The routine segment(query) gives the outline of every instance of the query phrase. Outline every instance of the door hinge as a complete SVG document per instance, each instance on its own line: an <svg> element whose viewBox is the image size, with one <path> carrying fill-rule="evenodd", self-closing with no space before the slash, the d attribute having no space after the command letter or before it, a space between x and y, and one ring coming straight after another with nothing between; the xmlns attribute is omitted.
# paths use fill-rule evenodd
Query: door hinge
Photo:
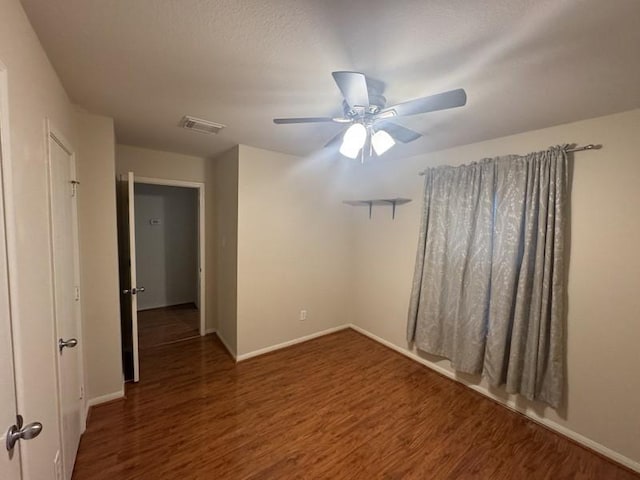
<svg viewBox="0 0 640 480"><path fill-rule="evenodd" d="M75 180L71 180L70 182L72 187L72 191L71 196L74 197L77 195L77 188L80 183L79 181Z"/></svg>
<svg viewBox="0 0 640 480"><path fill-rule="evenodd" d="M80 288L79 286L75 286L74 289L74 297L75 301L79 301L80 299Z"/></svg>
<svg viewBox="0 0 640 480"><path fill-rule="evenodd" d="M81 385L80 388L80 397L79 397L81 400L84 399L84 385Z"/></svg>

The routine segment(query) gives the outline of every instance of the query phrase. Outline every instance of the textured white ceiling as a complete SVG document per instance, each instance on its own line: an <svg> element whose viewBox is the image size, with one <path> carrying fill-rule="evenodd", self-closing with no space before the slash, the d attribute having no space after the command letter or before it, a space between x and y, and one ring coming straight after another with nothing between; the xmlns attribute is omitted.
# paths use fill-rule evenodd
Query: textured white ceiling
<svg viewBox="0 0 640 480"><path fill-rule="evenodd" d="M460 87L468 91L467 107L408 118L399 122L426 135L421 140L396 148L394 154L403 156L640 107L640 0L429 0L404 1L376 0L93 0L21 0L71 99L89 110L114 117L118 142L209 157L238 143L300 155L319 149L342 127L338 125L272 125L273 116L328 116L341 113L340 94L329 73L335 70L355 70L385 82L388 104ZM218 136L204 136L177 128L184 113L228 125Z"/></svg>

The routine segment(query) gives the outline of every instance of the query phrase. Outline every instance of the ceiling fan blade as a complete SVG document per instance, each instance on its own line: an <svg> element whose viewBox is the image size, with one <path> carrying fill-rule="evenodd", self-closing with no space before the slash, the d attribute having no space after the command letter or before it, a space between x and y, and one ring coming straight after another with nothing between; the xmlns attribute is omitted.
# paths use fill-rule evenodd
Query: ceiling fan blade
<svg viewBox="0 0 640 480"><path fill-rule="evenodd" d="M330 139L324 146L324 148L331 147L340 144L344 135L344 131L340 131L340 132Z"/></svg>
<svg viewBox="0 0 640 480"><path fill-rule="evenodd" d="M290 124L311 123L317 123L332 122L334 121L332 117L304 117L300 118L276 118L272 120L276 124Z"/></svg>
<svg viewBox="0 0 640 480"><path fill-rule="evenodd" d="M462 89L457 89L446 92L405 102L392 106L386 108L380 111L379 115L386 116L393 112L398 116L406 116L420 114L435 111L458 107L465 105L467 99L466 92Z"/></svg>
<svg viewBox="0 0 640 480"><path fill-rule="evenodd" d="M331 73L345 100L351 109L355 107L361 107L368 108L370 104L366 78L364 74L358 72L339 71Z"/></svg>
<svg viewBox="0 0 640 480"><path fill-rule="evenodd" d="M403 143L409 143L423 136L422 134L397 124L390 122L377 122L375 126L375 130L384 130L391 135L394 139Z"/></svg>

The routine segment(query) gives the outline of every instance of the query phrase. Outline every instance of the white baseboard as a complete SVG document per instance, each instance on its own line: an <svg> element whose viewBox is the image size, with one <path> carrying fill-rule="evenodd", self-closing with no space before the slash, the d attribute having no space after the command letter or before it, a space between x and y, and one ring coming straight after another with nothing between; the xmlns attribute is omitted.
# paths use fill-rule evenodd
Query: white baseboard
<svg viewBox="0 0 640 480"><path fill-rule="evenodd" d="M274 351L304 342L342 330L350 328L350 324L345 324L308 335L291 340L282 343L267 347L243 354L237 356L236 361L239 362Z"/></svg>
<svg viewBox="0 0 640 480"><path fill-rule="evenodd" d="M235 349L232 349L227 340L221 335L219 331L214 332L228 352L237 363L238 359L237 361L237 355Z"/></svg>
<svg viewBox="0 0 640 480"><path fill-rule="evenodd" d="M395 351L445 376L466 386L512 410L522 414L531 420L596 452L607 458L636 472L640 472L640 462L635 461L595 441L549 419L541 417L530 411L520 407L511 401L505 402L500 398L493 395L481 386L470 383L461 378L455 376L454 373L417 355L413 352L398 346L356 325L350 324L350 328Z"/></svg>
<svg viewBox="0 0 640 480"><path fill-rule="evenodd" d="M89 407L119 399L124 398L125 394L124 389L108 394L97 397L92 398L87 400L87 404Z"/></svg>
<svg viewBox="0 0 640 480"><path fill-rule="evenodd" d="M90 408L97 405L119 399L124 398L125 395L124 388L122 390L108 394L86 400L85 407L85 419L87 418L88 414Z"/></svg>
<svg viewBox="0 0 640 480"><path fill-rule="evenodd" d="M214 328L208 328L210 329L205 329L205 335L215 334L216 333L216 329Z"/></svg>

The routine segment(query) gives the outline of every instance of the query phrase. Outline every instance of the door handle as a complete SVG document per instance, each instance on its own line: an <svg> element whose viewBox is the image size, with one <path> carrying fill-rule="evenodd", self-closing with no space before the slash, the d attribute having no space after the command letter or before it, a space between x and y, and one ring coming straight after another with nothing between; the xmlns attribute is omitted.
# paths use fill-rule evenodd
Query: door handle
<svg viewBox="0 0 640 480"><path fill-rule="evenodd" d="M29 440L38 436L41 432L43 428L42 424L38 422L29 423L23 427L23 418L21 415L17 415L17 424L10 426L6 434L6 447L7 451L12 451L19 439L20 440Z"/></svg>
<svg viewBox="0 0 640 480"><path fill-rule="evenodd" d="M68 348L73 348L77 346L78 342L78 340L74 338L65 341L61 337L58 344L60 353L62 353L62 351L65 347Z"/></svg>
<svg viewBox="0 0 640 480"><path fill-rule="evenodd" d="M145 291L145 287L134 287L131 289L126 289L122 290L122 293L126 295L127 294L135 295L138 293L144 293Z"/></svg>

